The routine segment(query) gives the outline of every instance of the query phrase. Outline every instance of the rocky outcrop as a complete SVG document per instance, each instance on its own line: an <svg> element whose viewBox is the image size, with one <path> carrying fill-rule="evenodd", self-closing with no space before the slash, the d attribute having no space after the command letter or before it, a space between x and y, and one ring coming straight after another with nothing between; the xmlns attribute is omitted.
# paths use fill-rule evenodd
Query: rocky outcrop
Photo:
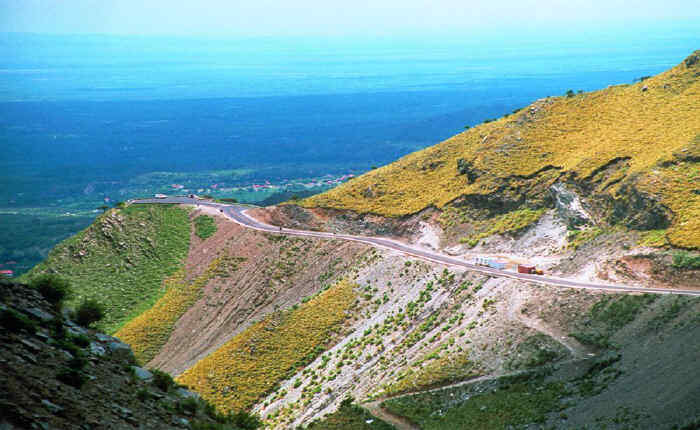
<svg viewBox="0 0 700 430"><path fill-rule="evenodd" d="M631 184L623 184L618 195L622 196L612 201L612 210L609 216L609 222L612 224L622 224L628 228L636 230L651 230L668 228L671 223L672 215L670 210L653 197L641 192Z"/></svg>
<svg viewBox="0 0 700 430"><path fill-rule="evenodd" d="M431 211L429 209L420 214L399 218L391 218L370 214L361 214L356 212L322 208L308 209L292 204L285 204L254 211L253 215L270 224L292 228L364 235L377 235L409 238L421 231L421 220Z"/></svg>
<svg viewBox="0 0 700 430"><path fill-rule="evenodd" d="M115 338L78 325L46 302L37 291L25 285L0 281L0 394L0 429L122 429L126 428L157 429L191 428L195 425L213 425L217 418L206 414L207 406L196 394L175 385L166 373L152 372L136 367L130 347Z"/></svg>
<svg viewBox="0 0 700 430"><path fill-rule="evenodd" d="M694 53L689 56L684 60L684 64L689 68L695 65L696 64L700 63L700 51L695 51Z"/></svg>
<svg viewBox="0 0 700 430"><path fill-rule="evenodd" d="M573 227L588 223L592 221L592 217L584 208L581 200L577 193L570 189L563 183L556 183L550 187L554 202L557 214L569 227Z"/></svg>
<svg viewBox="0 0 700 430"><path fill-rule="evenodd" d="M457 167L459 175L464 175L467 179L469 184L470 183L474 182L483 172L475 168L472 163L464 159L457 159Z"/></svg>

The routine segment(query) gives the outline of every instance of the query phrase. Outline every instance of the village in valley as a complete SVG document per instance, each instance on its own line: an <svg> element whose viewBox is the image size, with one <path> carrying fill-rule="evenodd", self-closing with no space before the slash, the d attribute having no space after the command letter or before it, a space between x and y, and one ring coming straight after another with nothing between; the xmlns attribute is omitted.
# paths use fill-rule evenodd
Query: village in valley
<svg viewBox="0 0 700 430"><path fill-rule="evenodd" d="M262 200L267 197L270 193L305 191L318 191L333 187L350 179L356 176L351 173L338 176L330 175L325 175L321 177L293 179L282 179L276 183L269 180L265 180L260 183L256 183L232 186L228 185L224 182L215 183L203 188L198 188L193 184L187 185L179 183L175 183L168 185L172 193L187 193L194 192L212 195L241 194L258 193ZM259 199L252 199L251 200L256 201Z"/></svg>
<svg viewBox="0 0 700 430"><path fill-rule="evenodd" d="M357 167L338 172L319 166L305 169L308 173L281 168L239 169L198 172L153 172L118 181L94 181L80 191L64 195L54 201L27 200L31 196L27 193L18 192L8 195L10 206L0 210L0 221L6 228L0 238L6 246L0 246L0 277L17 277L46 257L52 246L90 224L96 216L128 199L158 194L167 196L194 194L220 199L234 199L239 202L262 205L269 205L297 198L302 198L325 191L349 180L365 171ZM32 235L26 233L31 229Z"/></svg>

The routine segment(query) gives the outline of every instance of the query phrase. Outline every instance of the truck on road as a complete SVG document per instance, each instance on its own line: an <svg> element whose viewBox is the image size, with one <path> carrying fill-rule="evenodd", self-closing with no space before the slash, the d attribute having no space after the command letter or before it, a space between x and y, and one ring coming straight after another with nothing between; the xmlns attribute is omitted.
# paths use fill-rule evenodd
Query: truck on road
<svg viewBox="0 0 700 430"><path fill-rule="evenodd" d="M544 273L541 269L537 269L534 265L519 264L517 268L518 273L533 274L541 275Z"/></svg>
<svg viewBox="0 0 700 430"><path fill-rule="evenodd" d="M485 266L500 270L505 270L513 264L506 261L488 257L476 257L474 263L475 264L481 266ZM540 269L536 268L536 266L527 264L517 264L516 269L518 273L529 274L543 275L544 272Z"/></svg>

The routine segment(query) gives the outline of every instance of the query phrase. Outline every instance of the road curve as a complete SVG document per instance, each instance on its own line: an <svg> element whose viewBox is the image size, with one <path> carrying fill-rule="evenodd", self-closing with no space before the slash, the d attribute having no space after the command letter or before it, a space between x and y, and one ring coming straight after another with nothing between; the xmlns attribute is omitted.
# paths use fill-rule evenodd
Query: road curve
<svg viewBox="0 0 700 430"><path fill-rule="evenodd" d="M207 206L218 209L226 216L242 226L256 230L275 234L279 234L347 240L366 244L376 247L397 251L421 259L445 265L461 267L469 270L494 276L516 279L523 281L549 285L566 288L601 290L625 293L643 293L684 295L700 297L700 290L667 289L591 283L555 277L520 273L475 265L460 259L437 253L418 249L397 241L380 237L373 237L291 229L278 227L263 223L251 217L246 212L250 207L237 204L223 204L186 197L167 197L169 198L131 200L131 204L183 204Z"/></svg>

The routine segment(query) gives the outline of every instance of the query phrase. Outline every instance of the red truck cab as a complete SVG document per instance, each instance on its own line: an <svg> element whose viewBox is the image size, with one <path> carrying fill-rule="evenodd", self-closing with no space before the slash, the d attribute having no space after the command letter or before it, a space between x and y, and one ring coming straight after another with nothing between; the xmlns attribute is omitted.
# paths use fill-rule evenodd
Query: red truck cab
<svg viewBox="0 0 700 430"><path fill-rule="evenodd" d="M532 274L536 273L536 269L534 265L529 265L519 264L517 268L518 272L519 273Z"/></svg>

